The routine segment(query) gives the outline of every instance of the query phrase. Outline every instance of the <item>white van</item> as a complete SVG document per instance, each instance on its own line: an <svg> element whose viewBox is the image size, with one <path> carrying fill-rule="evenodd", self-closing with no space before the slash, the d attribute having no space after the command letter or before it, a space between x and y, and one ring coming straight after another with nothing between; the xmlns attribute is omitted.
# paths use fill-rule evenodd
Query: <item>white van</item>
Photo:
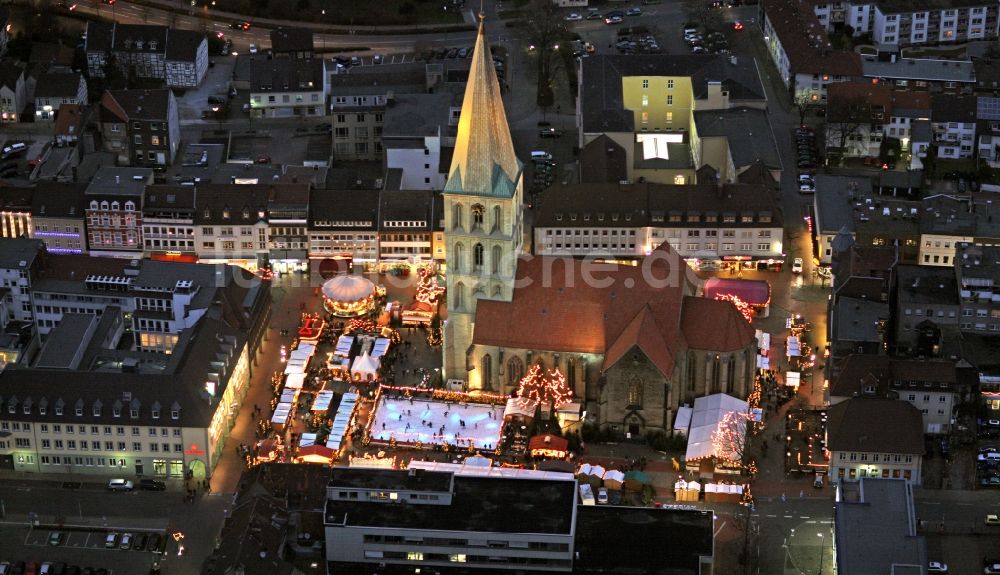
<svg viewBox="0 0 1000 575"><path fill-rule="evenodd" d="M592 506L596 504L592 488L589 484L584 483L579 486L580 504L587 506Z"/></svg>
<svg viewBox="0 0 1000 575"><path fill-rule="evenodd" d="M552 154L544 151L532 151L530 156L532 161L547 161L552 160Z"/></svg>
<svg viewBox="0 0 1000 575"><path fill-rule="evenodd" d="M20 142L16 142L7 146L2 149L2 159L7 159L16 155L21 154L26 152L27 150L26 144Z"/></svg>

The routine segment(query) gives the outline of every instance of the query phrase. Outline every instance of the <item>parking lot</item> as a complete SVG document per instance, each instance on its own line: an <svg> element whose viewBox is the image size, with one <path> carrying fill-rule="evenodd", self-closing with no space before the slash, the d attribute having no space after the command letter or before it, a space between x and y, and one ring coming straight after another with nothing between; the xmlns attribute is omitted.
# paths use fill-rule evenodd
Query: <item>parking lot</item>
<svg viewBox="0 0 1000 575"><path fill-rule="evenodd" d="M32 563L60 563L81 568L106 569L113 573L132 574L146 574L154 562L162 564L168 540L163 530L133 529L127 526L103 528L73 528L54 525L39 525L34 527L8 524L2 529L6 535L0 544L0 561ZM124 537L127 532L129 536L126 547ZM114 536L109 541L109 534Z"/></svg>
<svg viewBox="0 0 1000 575"><path fill-rule="evenodd" d="M209 67L201 84L196 88L190 89L177 97L179 118L183 121L201 119L205 111L211 109L207 99L211 96L227 94L229 87L235 61L235 57L210 56L210 60L214 62L213 66Z"/></svg>

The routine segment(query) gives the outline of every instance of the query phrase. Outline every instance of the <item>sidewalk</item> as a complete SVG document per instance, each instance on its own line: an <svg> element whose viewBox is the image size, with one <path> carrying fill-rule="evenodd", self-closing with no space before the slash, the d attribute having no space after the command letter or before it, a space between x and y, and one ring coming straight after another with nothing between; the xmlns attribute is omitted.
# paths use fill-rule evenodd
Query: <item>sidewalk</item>
<svg viewBox="0 0 1000 575"><path fill-rule="evenodd" d="M310 29L316 32L334 35L361 35L370 34L377 35L437 33L466 31L471 30L468 14L463 14L464 23L446 24L418 24L403 26L358 26L320 24L304 20L300 21L256 17L213 9L209 12L193 8L190 3L178 0L122 0L122 4L130 4L163 10L183 15L202 18L213 21L228 20L238 21L252 20L254 27L267 28L293 27ZM475 17L473 13L471 26L475 26Z"/></svg>

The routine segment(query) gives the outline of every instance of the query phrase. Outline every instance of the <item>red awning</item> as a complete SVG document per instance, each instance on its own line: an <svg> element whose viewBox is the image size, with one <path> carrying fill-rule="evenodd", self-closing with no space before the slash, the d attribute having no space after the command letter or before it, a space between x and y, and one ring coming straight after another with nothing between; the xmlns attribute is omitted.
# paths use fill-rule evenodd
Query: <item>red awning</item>
<svg viewBox="0 0 1000 575"><path fill-rule="evenodd" d="M529 439L529 450L532 454L536 453L559 457L558 452L564 456L568 448L568 441L561 437L549 434L537 435Z"/></svg>
<svg viewBox="0 0 1000 575"><path fill-rule="evenodd" d="M763 280L750 280L715 278L709 278L705 283L705 298L714 299L721 295L732 295L751 305L760 306L768 304L770 300L770 287L768 282Z"/></svg>

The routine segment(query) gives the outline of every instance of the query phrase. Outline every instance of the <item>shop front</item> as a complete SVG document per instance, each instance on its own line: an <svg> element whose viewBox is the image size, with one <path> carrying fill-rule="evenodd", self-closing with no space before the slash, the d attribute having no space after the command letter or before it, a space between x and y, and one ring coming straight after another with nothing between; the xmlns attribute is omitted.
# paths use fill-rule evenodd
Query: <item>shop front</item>
<svg viewBox="0 0 1000 575"><path fill-rule="evenodd" d="M308 271L310 263L307 251L294 249L290 250L282 249L271 249L268 255L272 272L279 274Z"/></svg>

